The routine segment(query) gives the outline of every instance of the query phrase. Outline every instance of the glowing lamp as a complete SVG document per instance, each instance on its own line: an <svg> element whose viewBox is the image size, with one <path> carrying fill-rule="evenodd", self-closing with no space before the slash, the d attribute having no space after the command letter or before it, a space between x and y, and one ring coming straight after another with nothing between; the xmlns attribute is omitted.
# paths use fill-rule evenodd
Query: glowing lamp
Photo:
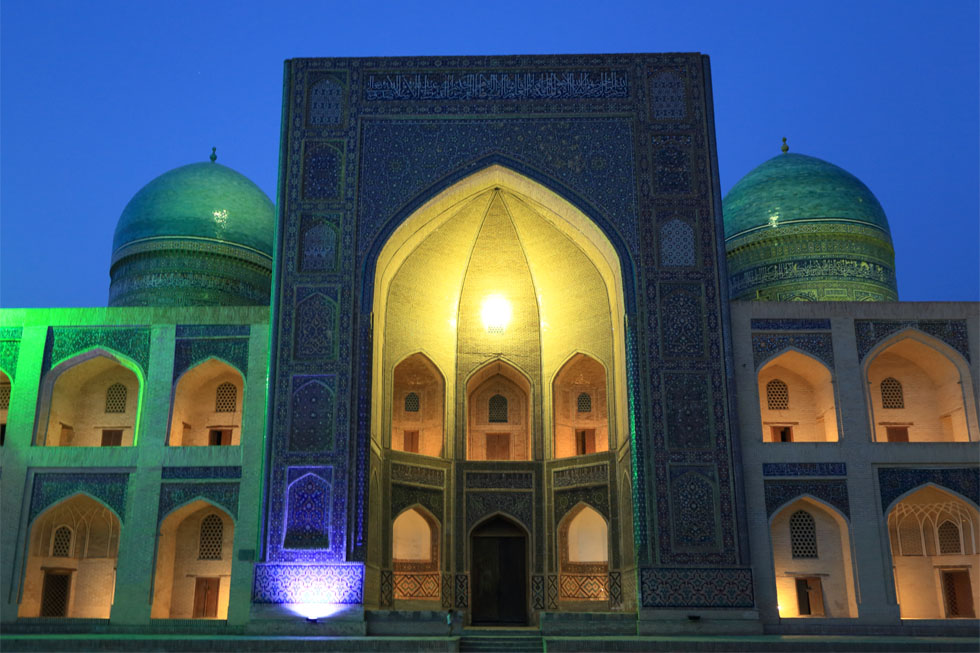
<svg viewBox="0 0 980 653"><path fill-rule="evenodd" d="M481 314L482 320L488 333L502 333L511 319L512 311L510 303L501 295L496 294L486 297L482 305Z"/></svg>

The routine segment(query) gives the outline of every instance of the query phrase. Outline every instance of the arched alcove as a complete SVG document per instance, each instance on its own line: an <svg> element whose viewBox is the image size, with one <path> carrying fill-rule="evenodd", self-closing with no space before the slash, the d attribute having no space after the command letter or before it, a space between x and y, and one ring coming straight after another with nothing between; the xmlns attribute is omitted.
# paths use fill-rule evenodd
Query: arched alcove
<svg viewBox="0 0 980 653"><path fill-rule="evenodd" d="M902 619L976 618L980 597L980 515L975 506L952 494L933 486L926 486L909 494L892 506L887 517L891 556L897 597Z"/></svg>
<svg viewBox="0 0 980 653"><path fill-rule="evenodd" d="M417 506L406 510L395 518L392 524L392 564L394 583L394 601L439 601L441 588L440 561L440 531L438 521L425 509Z"/></svg>
<svg viewBox="0 0 980 653"><path fill-rule="evenodd" d="M530 385L531 415L530 434L537 438L553 431L552 394L547 386L575 350L587 349L606 371L608 430L615 434L618 416L627 414L622 266L616 250L602 231L579 208L537 182L499 165L491 165L437 192L396 227L378 251L373 273L373 351L372 433L376 438L389 431L388 417L396 411L392 380L395 366L414 353L423 350L435 366L446 373L445 403L457 409L446 411L445 433L461 433L455 422L470 416L458 410L466 398L466 380L491 357L505 358L524 371ZM466 441L451 443L451 454L460 458ZM543 440L535 440L533 457L546 454ZM503 316L505 324L490 324Z"/></svg>
<svg viewBox="0 0 980 653"><path fill-rule="evenodd" d="M233 519L222 509L202 499L198 499L178 508L164 518L159 527L151 615L155 619L227 619L235 524Z"/></svg>
<svg viewBox="0 0 980 653"><path fill-rule="evenodd" d="M36 444L42 446L131 446L135 443L141 396L141 379L134 365L105 350L92 350L61 363L48 372L42 385Z"/></svg>
<svg viewBox="0 0 980 653"><path fill-rule="evenodd" d="M558 536L560 574L559 581L559 598L565 609L604 609L609 597L609 539L607 522L599 512L585 504L579 504L567 513L559 525Z"/></svg>
<svg viewBox="0 0 980 653"><path fill-rule="evenodd" d="M766 442L833 442L838 440L838 424L834 388L830 371L823 363L796 350L789 350L766 363L758 372L758 385L762 426L762 439Z"/></svg>
<svg viewBox="0 0 980 653"><path fill-rule="evenodd" d="M440 456L443 450L444 430L444 404L445 386L442 376L429 359L421 353L416 353L401 361L393 371L391 449L431 456Z"/></svg>
<svg viewBox="0 0 980 653"><path fill-rule="evenodd" d="M526 378L514 367L503 361L493 361L482 368L467 382L467 427L466 460L529 460L531 448L529 422L529 400L530 386Z"/></svg>
<svg viewBox="0 0 980 653"><path fill-rule="evenodd" d="M580 353L573 356L561 369L553 382L554 428L554 457L560 458L606 451L610 449L606 392L606 380L604 367L592 357Z"/></svg>
<svg viewBox="0 0 980 653"><path fill-rule="evenodd" d="M877 350L869 360L866 371L875 442L964 442L977 439L975 434L971 436L969 424L976 424L975 407L966 399L973 395L968 369L958 354L918 333L907 333L897 337Z"/></svg>
<svg viewBox="0 0 980 653"><path fill-rule="evenodd" d="M108 619L114 599L120 523L115 513L98 501L84 494L78 494L61 501L41 513L31 525L21 601L18 610L19 617L60 617Z"/></svg>
<svg viewBox="0 0 980 653"><path fill-rule="evenodd" d="M219 360L212 358L198 364L181 375L174 390L169 441L170 446L198 446L239 445L241 441L242 412L244 395L244 381L240 372L233 367Z"/></svg>
<svg viewBox="0 0 980 653"><path fill-rule="evenodd" d="M779 510L770 520L770 534L779 613L781 617L821 617L854 618L858 617L854 581L854 575L848 523L841 514L825 504L807 497L801 497Z"/></svg>

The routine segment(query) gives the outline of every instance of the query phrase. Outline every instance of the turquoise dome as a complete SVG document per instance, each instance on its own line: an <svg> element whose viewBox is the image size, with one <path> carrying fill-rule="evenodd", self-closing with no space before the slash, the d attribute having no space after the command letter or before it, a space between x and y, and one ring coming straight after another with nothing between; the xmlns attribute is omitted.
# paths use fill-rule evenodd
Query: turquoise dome
<svg viewBox="0 0 980 653"><path fill-rule="evenodd" d="M893 246L886 216L879 202L865 184L842 168L817 158L788 152L781 154L759 165L739 181L723 200L726 256L730 298L738 300L775 301L894 301L898 299Z"/></svg>
<svg viewBox="0 0 980 653"><path fill-rule="evenodd" d="M842 168L815 157L793 153L783 153L763 163L744 176L730 191L723 200L725 235L726 240L756 229L796 222L815 221L847 222L875 227L890 235L888 223L882 207L869 188L856 177Z"/></svg>
<svg viewBox="0 0 980 653"><path fill-rule="evenodd" d="M235 171L212 161L186 165L162 174L143 187L125 207L116 227L111 260L109 306L216 306L269 305L276 215L274 204L252 181Z"/></svg>
<svg viewBox="0 0 980 653"><path fill-rule="evenodd" d="M168 237L199 238L233 244L254 250L271 258L275 224L275 206L262 190L246 177L228 167L212 162L203 162L182 166L160 175L141 189L126 206L117 224L113 241L113 253L125 246L149 239Z"/></svg>

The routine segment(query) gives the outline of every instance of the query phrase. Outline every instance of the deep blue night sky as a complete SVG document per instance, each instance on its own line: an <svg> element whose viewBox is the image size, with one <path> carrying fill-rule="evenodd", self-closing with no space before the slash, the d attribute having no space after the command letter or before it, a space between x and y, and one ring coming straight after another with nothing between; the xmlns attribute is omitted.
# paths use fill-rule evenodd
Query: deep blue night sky
<svg viewBox="0 0 980 653"><path fill-rule="evenodd" d="M319 2L282 8L238 2L2 2L0 22L0 306L105 306L111 243L116 220L130 197L157 174L192 161L204 161L216 144L220 162L247 175L275 199L283 60L291 57L701 51L711 56L722 193L752 168L779 152L780 137L788 136L791 150L829 160L861 178L879 198L890 220L895 246L901 300L980 300L978 180L980 176L980 55L977 2L971 0L878 2L761 3L751 2L514 2Z"/></svg>

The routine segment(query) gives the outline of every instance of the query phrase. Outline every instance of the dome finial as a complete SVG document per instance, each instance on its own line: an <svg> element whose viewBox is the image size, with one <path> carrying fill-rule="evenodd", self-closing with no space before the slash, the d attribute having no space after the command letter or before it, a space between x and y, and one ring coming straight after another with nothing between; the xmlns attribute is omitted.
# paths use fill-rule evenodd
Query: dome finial
<svg viewBox="0 0 980 653"><path fill-rule="evenodd" d="M788 152L789 148L787 144L787 139L786 137L782 137L782 143L781 150L784 154Z"/></svg>
<svg viewBox="0 0 980 653"><path fill-rule="evenodd" d="M217 157L216 152L216 147L212 147L212 151L209 158L212 163L216 162ZM785 142L785 137L784 140Z"/></svg>

